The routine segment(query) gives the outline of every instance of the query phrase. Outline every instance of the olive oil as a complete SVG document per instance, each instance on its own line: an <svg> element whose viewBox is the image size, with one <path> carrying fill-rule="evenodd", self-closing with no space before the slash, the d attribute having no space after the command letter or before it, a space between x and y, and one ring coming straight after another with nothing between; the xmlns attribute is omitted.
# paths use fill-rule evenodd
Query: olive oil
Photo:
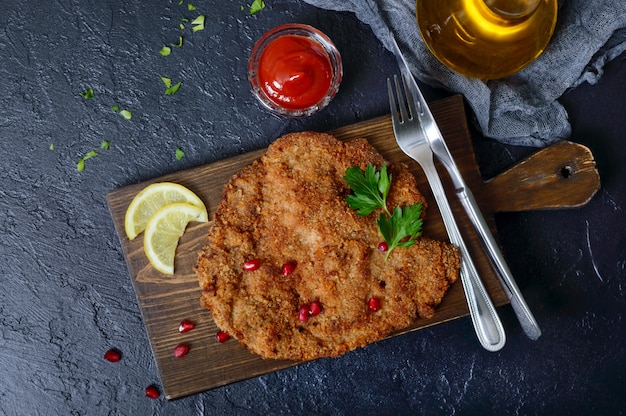
<svg viewBox="0 0 626 416"><path fill-rule="evenodd" d="M510 75L522 69L533 61L543 52L551 37L555 27L558 5L556 0L417 0L416 11L418 24L426 45L441 62L455 71L467 76L483 79L496 79Z"/></svg>

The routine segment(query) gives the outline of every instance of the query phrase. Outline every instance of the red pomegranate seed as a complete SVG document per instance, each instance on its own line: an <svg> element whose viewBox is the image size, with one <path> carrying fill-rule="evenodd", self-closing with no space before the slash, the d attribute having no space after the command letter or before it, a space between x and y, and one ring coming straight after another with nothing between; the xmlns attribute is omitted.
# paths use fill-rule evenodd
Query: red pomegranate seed
<svg viewBox="0 0 626 416"><path fill-rule="evenodd" d="M120 361L121 357L121 352L114 348L107 351L106 351L104 355L104 359L111 362L116 362Z"/></svg>
<svg viewBox="0 0 626 416"><path fill-rule="evenodd" d="M379 252L384 252L388 251L388 246L387 242L384 241L379 243L377 248Z"/></svg>
<svg viewBox="0 0 626 416"><path fill-rule="evenodd" d="M321 303L318 301L313 301L309 306L309 314L311 317L319 315L322 311L323 309Z"/></svg>
<svg viewBox="0 0 626 416"><path fill-rule="evenodd" d="M380 309L381 305L380 299L375 297L371 297L368 301L368 309L374 312L378 311Z"/></svg>
<svg viewBox="0 0 626 416"><path fill-rule="evenodd" d="M259 268L261 263L260 260L256 259L252 259L245 262L243 266L244 270L249 271L253 271L258 269Z"/></svg>
<svg viewBox="0 0 626 416"><path fill-rule="evenodd" d="M283 276L287 276L295 271L297 264L295 261L290 261L282 265L282 274Z"/></svg>
<svg viewBox="0 0 626 416"><path fill-rule="evenodd" d="M151 386L146 387L145 392L146 396L153 399L157 399L159 397L160 393L157 387L153 385L149 385Z"/></svg>
<svg viewBox="0 0 626 416"><path fill-rule="evenodd" d="M178 358L181 358L185 356L189 351L189 346L186 344L179 344L174 350L174 356Z"/></svg>
<svg viewBox="0 0 626 416"><path fill-rule="evenodd" d="M230 337L230 336L227 332L223 331L218 331L216 335L216 341L219 343L223 343L227 341Z"/></svg>
<svg viewBox="0 0 626 416"><path fill-rule="evenodd" d="M188 332L194 329L195 328L195 324L191 321L187 320L183 320L180 324L179 328L179 332L182 333Z"/></svg>
<svg viewBox="0 0 626 416"><path fill-rule="evenodd" d="M309 305L301 305L299 309L298 314L298 318L301 322L305 322L308 320L310 313L310 309Z"/></svg>

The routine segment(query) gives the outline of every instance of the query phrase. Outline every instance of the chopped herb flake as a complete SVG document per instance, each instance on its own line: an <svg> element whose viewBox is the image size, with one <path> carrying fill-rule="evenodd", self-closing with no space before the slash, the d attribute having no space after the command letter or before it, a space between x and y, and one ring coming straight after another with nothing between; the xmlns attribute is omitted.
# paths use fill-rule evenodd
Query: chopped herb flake
<svg viewBox="0 0 626 416"><path fill-rule="evenodd" d="M179 39L178 44L172 45L178 47L182 47L183 45L183 37L181 36L179 36Z"/></svg>
<svg viewBox="0 0 626 416"><path fill-rule="evenodd" d="M54 150L54 144L52 143L50 143L49 148L49 150Z"/></svg>
<svg viewBox="0 0 626 416"><path fill-rule="evenodd" d="M179 162L184 156L184 153L182 149L181 148L177 148L175 154L176 154L176 158Z"/></svg>
<svg viewBox="0 0 626 416"><path fill-rule="evenodd" d="M187 6L189 11L191 11L196 10L196 7L192 4L190 3L189 2Z"/></svg>
<svg viewBox="0 0 626 416"><path fill-rule="evenodd" d="M180 29L183 30L185 29L185 25L182 23L180 23L179 26Z"/></svg>
<svg viewBox="0 0 626 416"><path fill-rule="evenodd" d="M265 4L263 0L254 0L249 9L249 14L252 15L258 12L259 12L265 8Z"/></svg>
<svg viewBox="0 0 626 416"><path fill-rule="evenodd" d="M191 22L193 26L193 32L198 32L196 31L204 30L205 26L205 17L204 15L200 15L195 19Z"/></svg>
<svg viewBox="0 0 626 416"><path fill-rule="evenodd" d="M84 161L85 160L86 160L96 156L98 156L98 152L94 150L92 150L88 152L83 156Z"/></svg>
<svg viewBox="0 0 626 416"><path fill-rule="evenodd" d="M182 85L182 81L177 83L177 84L172 85L171 80L170 78L165 77L161 77L161 79L165 85L166 86L165 95L172 95L176 93L181 86Z"/></svg>
<svg viewBox="0 0 626 416"><path fill-rule="evenodd" d="M165 95L172 95L176 93L181 86L182 84L182 82L178 82L178 83L167 88L165 92Z"/></svg>
<svg viewBox="0 0 626 416"><path fill-rule="evenodd" d="M163 46L159 53L163 56L169 56L171 53L171 48L167 46Z"/></svg>
<svg viewBox="0 0 626 416"><path fill-rule="evenodd" d="M132 118L132 114L131 111L127 110L121 110L119 114L127 120L130 120Z"/></svg>
<svg viewBox="0 0 626 416"><path fill-rule="evenodd" d="M105 150L109 150L110 146L110 141L106 140L103 140L100 146L100 148Z"/></svg>
<svg viewBox="0 0 626 416"><path fill-rule="evenodd" d="M81 92L80 96L86 99L90 99L94 97L94 92L92 88L88 88L90 89L86 89L82 94Z"/></svg>
<svg viewBox="0 0 626 416"><path fill-rule="evenodd" d="M87 152L84 156L78 159L76 170L80 172L84 170L85 166L85 160L89 159L93 157L98 156L98 152L94 151L96 150L92 150L88 152Z"/></svg>

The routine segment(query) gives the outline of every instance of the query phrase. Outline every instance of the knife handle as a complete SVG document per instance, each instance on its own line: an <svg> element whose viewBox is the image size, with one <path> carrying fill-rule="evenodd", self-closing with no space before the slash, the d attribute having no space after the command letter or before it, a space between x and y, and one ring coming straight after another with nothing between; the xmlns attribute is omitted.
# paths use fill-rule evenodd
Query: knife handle
<svg viewBox="0 0 626 416"><path fill-rule="evenodd" d="M470 189L466 187L457 189L457 194L463 206L476 230L483 245L486 249L487 254L495 268L500 281L524 332L531 340L537 340L541 335L541 331L532 313L526 303L494 238L482 214Z"/></svg>

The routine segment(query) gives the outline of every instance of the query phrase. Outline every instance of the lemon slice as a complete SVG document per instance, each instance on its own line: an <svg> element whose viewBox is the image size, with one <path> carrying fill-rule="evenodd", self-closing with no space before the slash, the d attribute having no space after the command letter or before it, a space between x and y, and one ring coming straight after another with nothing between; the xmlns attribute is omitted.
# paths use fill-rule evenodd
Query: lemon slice
<svg viewBox="0 0 626 416"><path fill-rule="evenodd" d="M174 272L174 261L176 249L180 238L184 232L187 225L190 221L202 221L203 210L199 207L188 203L172 203L164 206L160 209L151 217L146 226L144 236L144 250L147 257L151 264L159 271L165 274L172 275Z"/></svg>
<svg viewBox="0 0 626 416"><path fill-rule="evenodd" d="M207 222L208 218L206 207L200 198L186 187L172 182L160 182L149 185L136 195L130 204L126 212L125 219L125 230L128 238L132 240L145 229L150 218L161 208L167 204L180 202L198 206L202 211L198 221Z"/></svg>

